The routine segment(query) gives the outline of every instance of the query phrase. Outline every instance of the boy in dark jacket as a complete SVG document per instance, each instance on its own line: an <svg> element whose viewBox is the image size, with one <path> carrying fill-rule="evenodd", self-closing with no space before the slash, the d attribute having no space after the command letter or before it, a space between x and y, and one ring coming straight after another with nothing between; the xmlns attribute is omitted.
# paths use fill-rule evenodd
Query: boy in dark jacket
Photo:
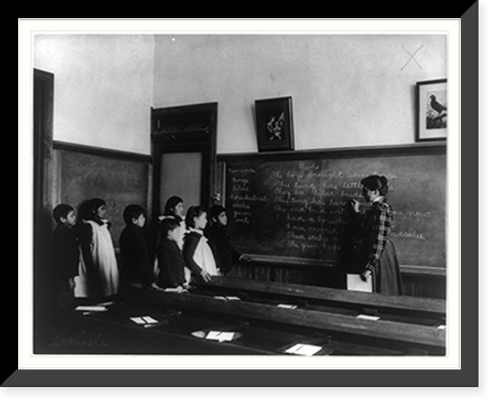
<svg viewBox="0 0 500 409"><path fill-rule="evenodd" d="M146 221L145 212L141 206L133 204L126 207L123 215L126 225L122 232L119 240L120 246L120 254L121 280L125 287L149 288L155 279L153 269L153 265L147 238L144 229Z"/></svg>
<svg viewBox="0 0 500 409"><path fill-rule="evenodd" d="M80 254L79 241L74 229L77 219L73 207L67 204L59 204L53 210L53 217L57 224L52 234L52 256L51 258L55 284L53 288L55 292L55 296L54 301L59 309L69 309L73 307L74 303L74 298L75 278L79 273Z"/></svg>

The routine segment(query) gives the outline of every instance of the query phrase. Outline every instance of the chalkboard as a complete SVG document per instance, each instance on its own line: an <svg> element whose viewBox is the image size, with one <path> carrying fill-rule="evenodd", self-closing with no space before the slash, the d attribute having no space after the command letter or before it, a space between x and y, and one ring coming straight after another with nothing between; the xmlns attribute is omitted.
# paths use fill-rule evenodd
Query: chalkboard
<svg viewBox="0 0 500 409"><path fill-rule="evenodd" d="M83 147L76 145L57 143L54 150L56 162L58 191L56 195L58 203L67 203L78 209L83 202L95 197L105 199L107 212L106 217L111 223L110 229L115 248L119 247L119 237L125 225L123 218L123 211L128 204L139 204L148 212L149 206L149 183L150 161L148 156L133 154L110 150Z"/></svg>
<svg viewBox="0 0 500 409"><path fill-rule="evenodd" d="M375 148L306 152L287 154L220 155L218 159L224 168L224 201L230 217L230 230L235 247L245 253L290 261L342 266L352 268L359 242L349 214L348 201L353 198L363 202L360 181L366 176L373 174L385 175L389 181L389 191L387 199L396 213L391 238L396 247L400 263L406 271L426 271L443 272L446 265L446 146L427 144L385 148Z"/></svg>

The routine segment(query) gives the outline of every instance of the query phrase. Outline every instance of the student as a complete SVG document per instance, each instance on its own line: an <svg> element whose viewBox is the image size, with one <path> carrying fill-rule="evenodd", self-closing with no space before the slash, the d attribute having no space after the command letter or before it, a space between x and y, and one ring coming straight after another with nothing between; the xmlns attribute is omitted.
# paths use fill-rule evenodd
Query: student
<svg viewBox="0 0 500 409"><path fill-rule="evenodd" d="M94 298L105 297L111 297L117 294L119 282L119 275L117 262L112 239L109 229L109 221L105 219L106 211L106 204L104 200L99 198L95 198L87 201L87 212L83 216L81 227L81 247L83 259L82 268L82 275L84 278L84 292L86 297Z"/></svg>
<svg viewBox="0 0 500 409"><path fill-rule="evenodd" d="M155 279L148 242L144 229L146 222L145 211L140 205L134 204L130 204L124 210L123 217L126 225L121 234L119 239L120 249L120 282L121 288L133 287L144 288L149 288Z"/></svg>
<svg viewBox="0 0 500 409"><path fill-rule="evenodd" d="M360 255L360 260L362 268L361 279L366 281L368 277L373 276L373 292L392 295L403 295L403 285L395 247L388 237L392 226L393 218L393 210L386 200L388 184L385 176L372 175L365 178L361 181L363 188L362 192L366 201L372 205L363 215L360 211L359 204L356 200L352 200L352 207L361 224L362 240Z"/></svg>
<svg viewBox="0 0 500 409"><path fill-rule="evenodd" d="M186 217L187 232L184 238L183 254L185 264L192 274L199 276L206 282L211 281L211 276L220 275L211 249L203 232L207 224L207 212L201 206L193 206L188 209Z"/></svg>
<svg viewBox="0 0 500 409"><path fill-rule="evenodd" d="M183 246L183 238L186 231L184 216L184 204L183 199L177 196L171 196L167 201L165 205L164 211L164 215L160 216L160 223L166 219L172 219L176 220L180 224L181 230L180 236L177 242L181 251Z"/></svg>
<svg viewBox="0 0 500 409"><path fill-rule="evenodd" d="M184 272L184 260L180 249L177 243L182 233L181 227L179 221L173 218L168 218L162 221L160 232L160 237L157 254L159 265L159 274L153 287L160 290L172 289L178 292L184 291L189 287Z"/></svg>
<svg viewBox="0 0 500 409"><path fill-rule="evenodd" d="M75 231L75 227L77 219L73 207L67 204L59 204L53 210L52 216L57 224L52 234L52 257L51 257L53 272L55 281L54 284L55 297L54 301L57 303L57 307L63 310L70 309L74 303L75 277L79 275L80 252L79 241Z"/></svg>
<svg viewBox="0 0 500 409"><path fill-rule="evenodd" d="M241 261L249 261L248 257L242 254L231 245L229 233L227 226L228 224L228 218L226 210L222 205L215 205L211 208L210 213L211 225L206 229L205 234L212 249L216 263L222 275L226 276L231 273L233 265Z"/></svg>

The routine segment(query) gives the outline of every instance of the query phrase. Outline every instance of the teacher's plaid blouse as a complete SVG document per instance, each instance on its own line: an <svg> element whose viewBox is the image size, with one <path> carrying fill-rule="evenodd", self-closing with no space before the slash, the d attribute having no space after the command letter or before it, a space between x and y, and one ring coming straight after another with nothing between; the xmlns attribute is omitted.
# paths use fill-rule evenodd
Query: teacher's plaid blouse
<svg viewBox="0 0 500 409"><path fill-rule="evenodd" d="M364 226L363 230L364 234L363 241L363 253L367 261L365 266L365 270L369 270L373 272L384 249L392 226L393 218L393 208L388 204L385 199L373 203L369 210L365 214Z"/></svg>

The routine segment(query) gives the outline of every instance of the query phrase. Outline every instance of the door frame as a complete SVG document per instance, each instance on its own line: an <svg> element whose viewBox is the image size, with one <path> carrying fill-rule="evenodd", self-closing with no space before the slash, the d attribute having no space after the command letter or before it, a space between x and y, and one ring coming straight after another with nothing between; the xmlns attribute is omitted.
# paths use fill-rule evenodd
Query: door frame
<svg viewBox="0 0 500 409"><path fill-rule="evenodd" d="M201 189L200 193L201 201L200 205L207 208L213 203L216 165L216 147L218 106L217 102L158 108L151 108L151 152L153 168L152 185L152 208L153 220L163 213L163 204L159 204L161 188L161 161L163 153L187 153L198 152L202 154L202 162Z"/></svg>
<svg viewBox="0 0 500 409"><path fill-rule="evenodd" d="M51 171L51 165L53 145L54 90L54 74L34 68L33 76L33 169L33 287L35 314L37 310L46 306L47 295L51 285L49 274L49 247L52 227L52 210L50 201Z"/></svg>

